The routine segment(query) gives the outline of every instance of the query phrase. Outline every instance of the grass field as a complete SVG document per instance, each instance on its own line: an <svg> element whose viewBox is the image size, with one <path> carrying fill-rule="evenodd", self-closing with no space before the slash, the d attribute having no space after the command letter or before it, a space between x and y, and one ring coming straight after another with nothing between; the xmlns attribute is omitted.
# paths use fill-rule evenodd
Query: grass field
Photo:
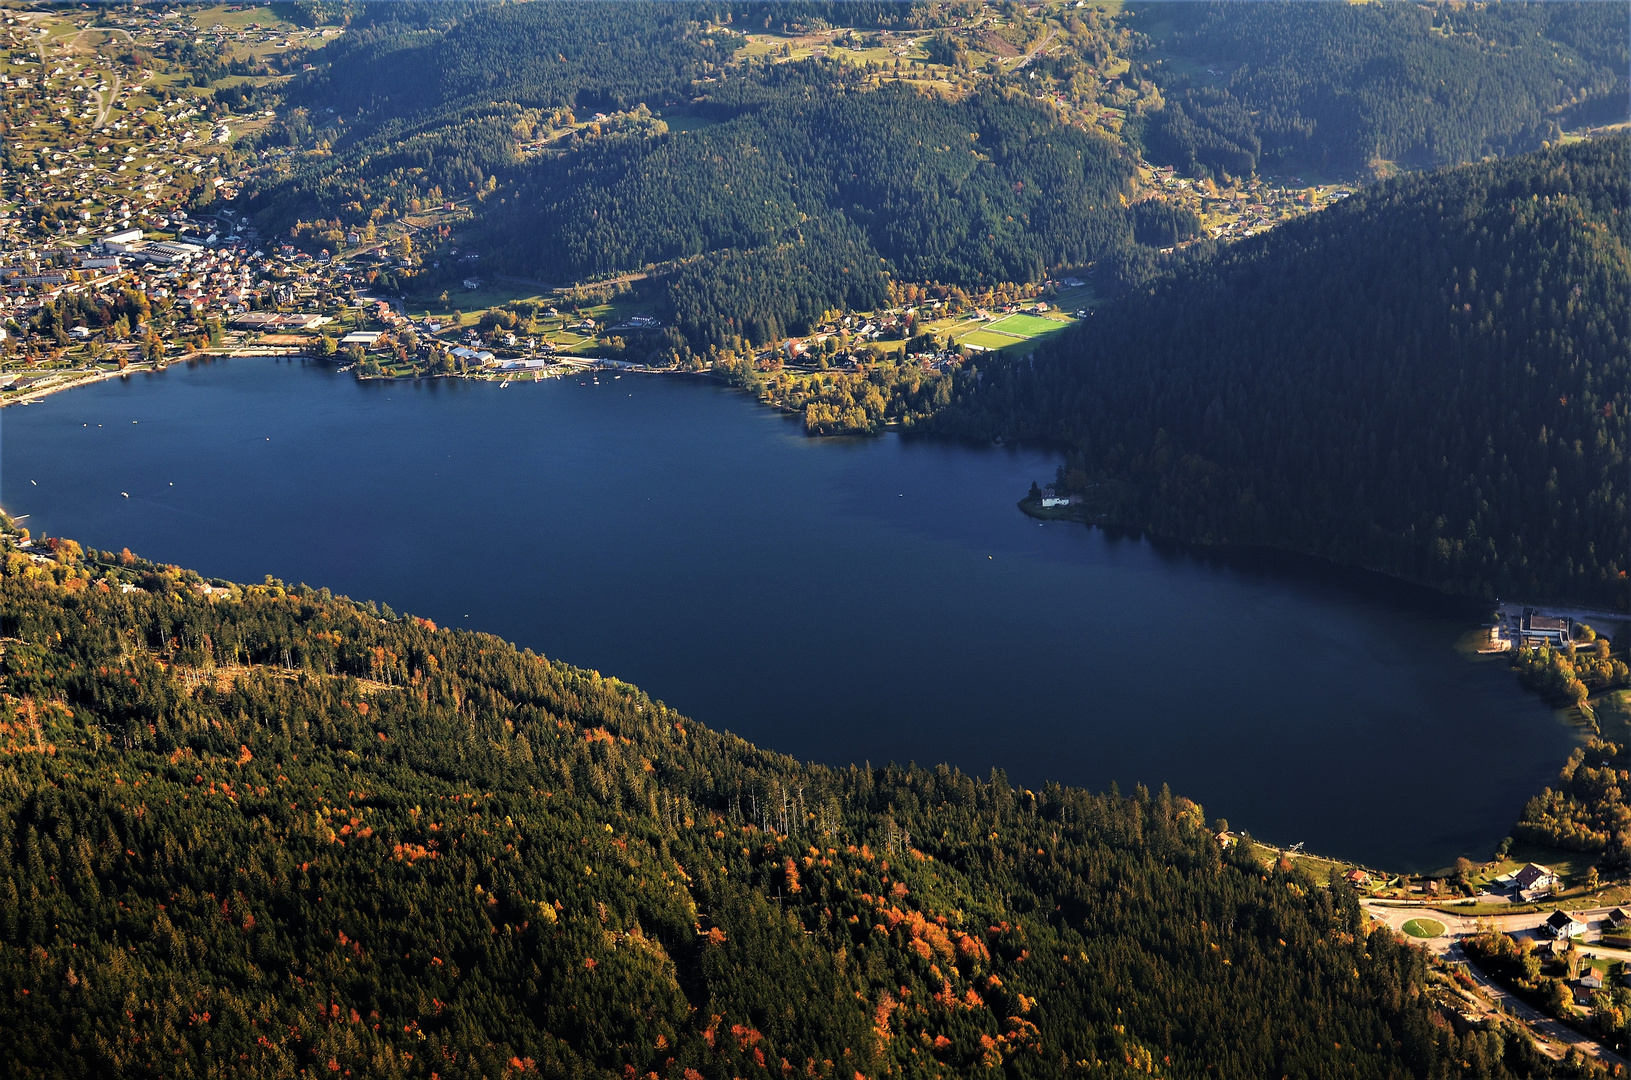
<svg viewBox="0 0 1631 1080"><path fill-rule="evenodd" d="M1061 321L1025 314L1014 314L987 324L985 330L1008 334L1022 338L1029 338L1063 329L1067 324Z"/></svg>
<svg viewBox="0 0 1631 1080"><path fill-rule="evenodd" d="M660 116L667 124L670 132L677 133L701 130L718 125L720 121L715 119L682 112L672 112L666 111Z"/></svg>
<svg viewBox="0 0 1631 1080"><path fill-rule="evenodd" d="M1631 733L1631 690L1616 690L1600 695L1592 704L1604 736L1614 741L1624 742Z"/></svg>
<svg viewBox="0 0 1631 1080"><path fill-rule="evenodd" d="M1445 933L1446 927L1436 920L1425 918L1418 918L1407 921L1402 928L1405 934L1413 937L1426 939L1440 936Z"/></svg>
<svg viewBox="0 0 1631 1080"><path fill-rule="evenodd" d="M1075 287L1063 288L1056 294L1055 301L1061 310L1073 312L1078 309L1093 307L1102 302L1089 284Z"/></svg>
<svg viewBox="0 0 1631 1080"><path fill-rule="evenodd" d="M986 330L976 330L958 338L959 342L994 350L1001 349L1020 344L1025 340L1007 335L992 333Z"/></svg>
<svg viewBox="0 0 1631 1080"><path fill-rule="evenodd" d="M1070 325L1070 321L1045 318L1032 315L1013 314L988 324L962 322L949 328L950 339L956 344L967 344L993 350L998 350L1023 345L1042 335L1058 332Z"/></svg>

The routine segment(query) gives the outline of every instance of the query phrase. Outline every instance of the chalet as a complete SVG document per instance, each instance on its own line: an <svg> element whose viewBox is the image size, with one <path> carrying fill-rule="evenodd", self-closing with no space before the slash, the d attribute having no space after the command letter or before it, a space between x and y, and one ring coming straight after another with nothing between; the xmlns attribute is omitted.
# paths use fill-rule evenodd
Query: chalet
<svg viewBox="0 0 1631 1080"><path fill-rule="evenodd" d="M1618 930L1624 928L1631 920L1631 915L1622 908L1615 908L1605 916L1604 921L1608 927Z"/></svg>
<svg viewBox="0 0 1631 1080"><path fill-rule="evenodd" d="M1584 933L1587 927L1585 923L1579 921L1569 914L1561 910L1555 910L1538 929L1543 933L1560 940L1565 940Z"/></svg>
<svg viewBox="0 0 1631 1080"><path fill-rule="evenodd" d="M1370 877L1368 873L1361 869L1355 868L1344 875L1345 879L1352 885L1357 887L1368 884Z"/></svg>
<svg viewBox="0 0 1631 1080"><path fill-rule="evenodd" d="M1594 969L1588 969L1579 980L1578 985L1585 990L1594 990L1603 988L1603 980L1600 974Z"/></svg>
<svg viewBox="0 0 1631 1080"><path fill-rule="evenodd" d="M1558 882L1557 876L1550 868L1529 862L1513 876L1513 886L1526 898L1548 894L1554 890Z"/></svg>

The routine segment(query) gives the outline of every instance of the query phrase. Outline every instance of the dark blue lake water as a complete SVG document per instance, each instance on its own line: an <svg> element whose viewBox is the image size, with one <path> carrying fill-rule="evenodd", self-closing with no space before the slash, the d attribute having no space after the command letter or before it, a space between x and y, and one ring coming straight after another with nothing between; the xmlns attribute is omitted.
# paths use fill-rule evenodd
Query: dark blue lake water
<svg viewBox="0 0 1631 1080"><path fill-rule="evenodd" d="M1484 615L1482 606L1283 556L1197 554L1062 523L1039 525L1014 507L1032 480L1052 477L1055 461L1039 451L975 448L919 439L807 440L796 424L712 383L657 376L500 386L449 381L365 385L314 364L236 359L112 381L0 413L0 500L34 530L193 567L209 577L302 581L454 625L491 631L550 655L629 680L699 720L796 756L828 762L946 761L982 776L997 765L1027 787L1049 779L1096 788L1165 783L1257 836L1398 869L1425 870L1488 852L1564 761L1575 735L1496 663L1467 660L1453 644Z"/></svg>

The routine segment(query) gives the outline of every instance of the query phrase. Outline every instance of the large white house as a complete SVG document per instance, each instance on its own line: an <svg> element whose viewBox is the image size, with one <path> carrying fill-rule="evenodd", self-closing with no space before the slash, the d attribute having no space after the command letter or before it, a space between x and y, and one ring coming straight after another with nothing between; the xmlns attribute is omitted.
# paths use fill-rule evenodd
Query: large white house
<svg viewBox="0 0 1631 1080"><path fill-rule="evenodd" d="M1586 931L1588 924L1561 910L1556 910L1541 925L1540 932L1561 940L1569 939Z"/></svg>
<svg viewBox="0 0 1631 1080"><path fill-rule="evenodd" d="M1525 898L1550 894L1558 885L1558 877L1550 868L1537 864L1529 863L1519 870L1512 879L1514 886Z"/></svg>

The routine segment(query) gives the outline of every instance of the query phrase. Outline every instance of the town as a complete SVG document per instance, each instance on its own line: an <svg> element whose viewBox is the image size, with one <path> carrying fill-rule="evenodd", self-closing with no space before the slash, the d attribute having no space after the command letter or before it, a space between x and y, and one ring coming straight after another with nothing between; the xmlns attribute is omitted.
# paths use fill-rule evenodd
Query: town
<svg viewBox="0 0 1631 1080"><path fill-rule="evenodd" d="M75 385L203 356L303 356L338 363L362 378L470 377L508 381L548 379L596 366L672 369L663 352L664 311L648 275L554 287L483 271L479 252L461 247L458 226L469 218L468 199L408 207L365 228L265 237L234 205L245 177L279 172L296 149L256 140L279 116L265 92L312 66L341 29L293 24L266 5L187 8L6 9L0 82L12 147L0 194L0 404L26 402ZM1087 316L1102 294L1090 265L1050 281L973 289L903 284L881 310L832 313L804 335L758 344L729 359L766 372L804 374L896 363L942 373L984 353L1025 346ZM887 61L951 89L990 71L1012 70L1055 46L1017 21L984 14L965 20L953 55L922 34L740 34L740 53L789 60L820 53L884 74ZM1146 164L1134 180L1136 198L1164 200L1194 213L1207 238L1246 237L1344 196L1350 188L1252 180L1192 181ZM1097 82L1061 88L1044 76L1036 93L1086 126L1118 124L1129 87L1143 86L1119 60ZM565 117L556 136L576 138L639 119L633 115ZM536 136L517 145L522 156L543 145Z"/></svg>

